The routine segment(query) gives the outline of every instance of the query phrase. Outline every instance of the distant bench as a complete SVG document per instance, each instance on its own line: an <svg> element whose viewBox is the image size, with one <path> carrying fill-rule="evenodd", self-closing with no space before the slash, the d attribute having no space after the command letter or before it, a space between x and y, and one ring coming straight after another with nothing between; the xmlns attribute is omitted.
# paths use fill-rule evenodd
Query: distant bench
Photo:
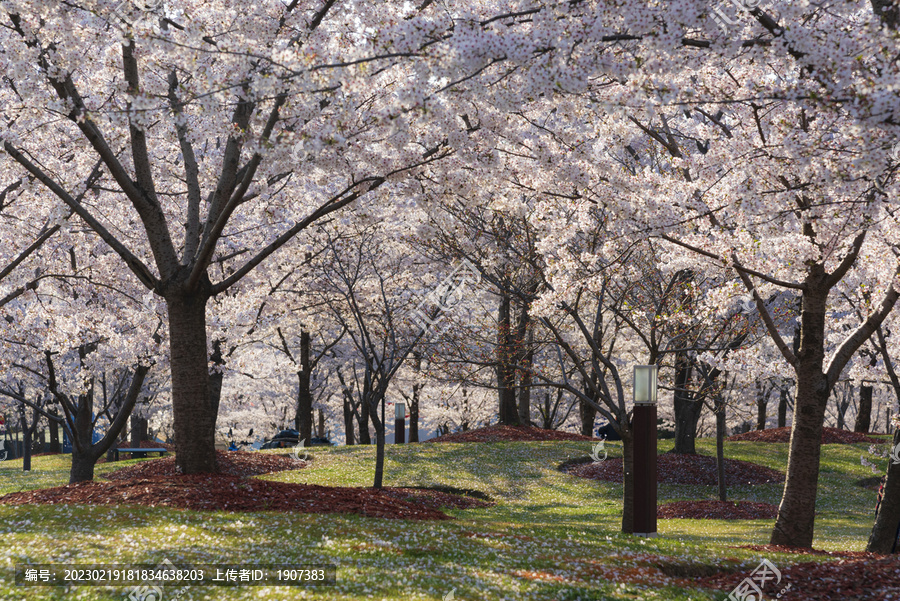
<svg viewBox="0 0 900 601"><path fill-rule="evenodd" d="M119 461L119 452L126 453L124 452L132 453L133 458L142 458L146 457L146 453L150 453L155 452L160 453L160 457L164 455L168 452L166 448L115 448L113 450L115 461Z"/></svg>

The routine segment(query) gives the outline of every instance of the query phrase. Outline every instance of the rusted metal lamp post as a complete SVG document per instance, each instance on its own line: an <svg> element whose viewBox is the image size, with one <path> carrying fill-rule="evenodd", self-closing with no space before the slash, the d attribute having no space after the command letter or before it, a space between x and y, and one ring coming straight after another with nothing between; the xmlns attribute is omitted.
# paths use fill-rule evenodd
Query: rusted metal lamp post
<svg viewBox="0 0 900 601"><path fill-rule="evenodd" d="M633 532L635 536L657 537L657 365L634 365L634 397L633 430L634 459Z"/></svg>
<svg viewBox="0 0 900 601"><path fill-rule="evenodd" d="M395 403L395 444L401 444L405 443L405 419L406 407L404 403L399 403Z"/></svg>

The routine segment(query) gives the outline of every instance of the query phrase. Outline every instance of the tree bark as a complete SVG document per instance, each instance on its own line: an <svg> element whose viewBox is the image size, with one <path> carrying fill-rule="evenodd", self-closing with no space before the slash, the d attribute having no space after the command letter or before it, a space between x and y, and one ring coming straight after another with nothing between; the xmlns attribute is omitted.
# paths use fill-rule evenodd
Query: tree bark
<svg viewBox="0 0 900 601"><path fill-rule="evenodd" d="M169 324L172 402L174 416L176 451L176 466L182 474L213 473L217 471L215 448L215 433L216 411L210 394L205 313L207 297L201 294L166 296Z"/></svg>
<svg viewBox="0 0 900 601"><path fill-rule="evenodd" d="M592 406L583 400L579 398L579 415L581 427L581 434L584 436L593 436L594 430L594 424L597 412L596 408Z"/></svg>
<svg viewBox="0 0 900 601"><path fill-rule="evenodd" d="M518 410L516 405L515 384L514 354L511 342L511 321L510 308L511 303L509 295L502 295L498 313L497 375L499 403L499 423L506 425L518 425Z"/></svg>
<svg viewBox="0 0 900 601"><path fill-rule="evenodd" d="M353 414L349 399L344 394L343 403L343 412L345 436L345 445L354 445L354 433Z"/></svg>
<svg viewBox="0 0 900 601"><path fill-rule="evenodd" d="M830 388L823 370L826 304L828 289L809 278L802 298L801 319L801 340L795 368L797 383L787 472L782 499L770 541L771 544L811 548L813 539L818 479L821 455L821 439L825 414Z"/></svg>
<svg viewBox="0 0 900 601"><path fill-rule="evenodd" d="M418 428L419 414L419 391L421 387L421 384L417 383L412 386L412 395L409 407L409 435L408 433L410 443L419 442L419 432Z"/></svg>
<svg viewBox="0 0 900 601"><path fill-rule="evenodd" d="M300 439L309 442L312 436L313 423L312 404L312 395L310 389L311 372L310 355L310 334L306 331L301 329L300 356L300 368L297 372L298 384L297 404L295 418L295 428L300 432Z"/></svg>
<svg viewBox="0 0 900 601"><path fill-rule="evenodd" d="M370 432L368 427L370 420L370 408L367 401L363 401L360 405L360 414L358 418L359 434L358 440L360 444L368 445L372 443Z"/></svg>
<svg viewBox="0 0 900 601"><path fill-rule="evenodd" d="M716 462L718 493L720 502L727 502L727 496L724 450L724 442L726 427L726 405L718 394L715 399L716 419Z"/></svg>
<svg viewBox="0 0 900 601"><path fill-rule="evenodd" d="M323 409L319 408L318 411L318 419L317 436L320 438L325 438L326 436L325 421Z"/></svg>
<svg viewBox="0 0 900 601"><path fill-rule="evenodd" d="M889 458L887 476L884 485L882 500L877 513L874 525L867 544L866 551L872 553L890 554L896 552L896 545L898 533L900 526L900 464L896 464ZM892 448L896 448L900 441L900 428L893 433Z"/></svg>
<svg viewBox="0 0 900 601"><path fill-rule="evenodd" d="M780 390L780 395L778 409L778 428L786 427L786 418L788 406L788 399L789 391L786 386L782 386Z"/></svg>
<svg viewBox="0 0 900 601"><path fill-rule="evenodd" d="M873 398L873 387L864 384L860 386L859 401L859 406L854 427L854 432L868 433L870 428L872 404Z"/></svg>
<svg viewBox="0 0 900 601"><path fill-rule="evenodd" d="M757 411L756 430L764 430L766 426L767 416L768 392L766 387L757 383L756 387L757 395L756 399Z"/></svg>
<svg viewBox="0 0 900 601"><path fill-rule="evenodd" d="M697 432L697 427L703 406L702 402L691 399L693 394L688 390L692 372L692 365L686 353L677 353L675 357L675 376L673 396L673 405L675 420L675 445L672 453L695 455L696 451L695 443Z"/></svg>
<svg viewBox="0 0 900 601"><path fill-rule="evenodd" d="M50 453L60 453L61 449L59 431L59 423L52 419L49 420L50 442ZM57 415L56 409L49 411L53 415Z"/></svg>
<svg viewBox="0 0 900 601"><path fill-rule="evenodd" d="M531 389L533 381L532 367L534 354L533 345L533 330L530 326L530 318L527 304L523 302L518 317L516 338L517 352L517 361L519 377L518 396L518 419L520 424L525 425L531 424Z"/></svg>

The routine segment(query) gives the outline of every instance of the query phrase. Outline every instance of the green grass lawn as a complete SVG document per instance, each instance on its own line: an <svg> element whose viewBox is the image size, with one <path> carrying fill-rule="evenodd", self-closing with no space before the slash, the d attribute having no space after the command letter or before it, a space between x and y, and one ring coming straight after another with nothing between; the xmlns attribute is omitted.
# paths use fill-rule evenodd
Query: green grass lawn
<svg viewBox="0 0 900 601"><path fill-rule="evenodd" d="M724 599L729 591L693 589L690 581L667 576L677 566L688 576L716 566L749 574L763 556L736 546L767 543L772 521L659 520L659 539L641 539L620 534L621 485L588 481L560 473L556 468L565 459L588 455L592 447L584 442L488 443L484 444L414 444L387 448L386 486L446 485L483 491L498 501L496 507L445 511L457 519L439 522L411 522L346 515L204 512L130 506L108 507L62 506L0 506L0 600L45 599L123 600L128 597L128 587L23 588L12 584L12 567L19 563L116 564L172 562L176 564L255 563L284 564L336 563L337 585L329 587L191 587L178 600L263 599L440 600L452 591L456 600L590 600L651 599L694 600ZM854 486L853 481L873 474L859 462L868 445L827 445L823 447L815 547L828 550L863 550L873 519L875 492ZM273 480L347 486L370 486L373 477L374 447L315 448L313 464L305 469L262 476ZM68 456L34 457L32 473L21 472L21 460L0 462L0 494L67 483ZM785 469L787 444L727 443L725 456ZM659 500L716 499L716 487L671 485L659 487ZM782 485L730 487L730 499L779 503ZM770 553L765 556L777 566L811 558ZM97 466L97 476L141 459ZM714 454L714 441L699 441L700 453ZM178 587L164 587L162 601L172 601ZM622 456L619 443L607 443L610 457ZM661 440L660 452L671 449L671 441Z"/></svg>

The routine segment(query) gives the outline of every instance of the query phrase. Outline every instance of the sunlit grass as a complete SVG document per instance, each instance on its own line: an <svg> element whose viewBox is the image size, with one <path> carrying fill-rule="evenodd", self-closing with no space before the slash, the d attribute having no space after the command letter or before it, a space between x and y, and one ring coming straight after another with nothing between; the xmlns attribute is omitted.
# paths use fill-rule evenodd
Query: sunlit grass
<svg viewBox="0 0 900 601"><path fill-rule="evenodd" d="M202 513L162 508L58 506L0 506L0 568L12 568L15 563L157 563L167 558L176 563L335 563L338 567L338 585L329 588L193 587L178 599L441 599L454 588L455 599L617 600L622 599L721 599L729 592L691 589L691 582L665 577L655 566L668 563L712 565L749 573L759 561L760 554L737 546L768 543L771 520L735 521L659 520L659 539L644 540L620 534L621 484L587 481L557 471L563 460L588 455L591 444L579 442L474 444L420 444L388 447L385 484L392 487L446 485L488 493L498 504L489 508L446 511L457 519L443 522L411 522L350 516L272 513ZM826 445L823 452L815 547L831 550L862 550L872 525L875 492L854 486L854 480L873 475L858 460L868 445ZM273 480L345 486L370 486L374 475L374 447L314 448L309 468L263 476ZM66 484L69 456L34 457L32 473L21 472L21 460L0 463L0 493ZM9 571L0 570L0 599L52 599L121 600L127 596L124 588L110 590L94 587L20 589L12 585ZM784 470L787 459L787 444L726 443L726 456ZM729 499L779 503L782 485L729 487ZM717 497L715 486L660 486L659 501ZM142 459L97 465L98 476ZM778 566L802 559L798 557L767 554ZM714 454L714 440L698 442L700 453ZM610 458L622 455L620 443L607 443ZM660 452L671 449L671 441L660 440Z"/></svg>

